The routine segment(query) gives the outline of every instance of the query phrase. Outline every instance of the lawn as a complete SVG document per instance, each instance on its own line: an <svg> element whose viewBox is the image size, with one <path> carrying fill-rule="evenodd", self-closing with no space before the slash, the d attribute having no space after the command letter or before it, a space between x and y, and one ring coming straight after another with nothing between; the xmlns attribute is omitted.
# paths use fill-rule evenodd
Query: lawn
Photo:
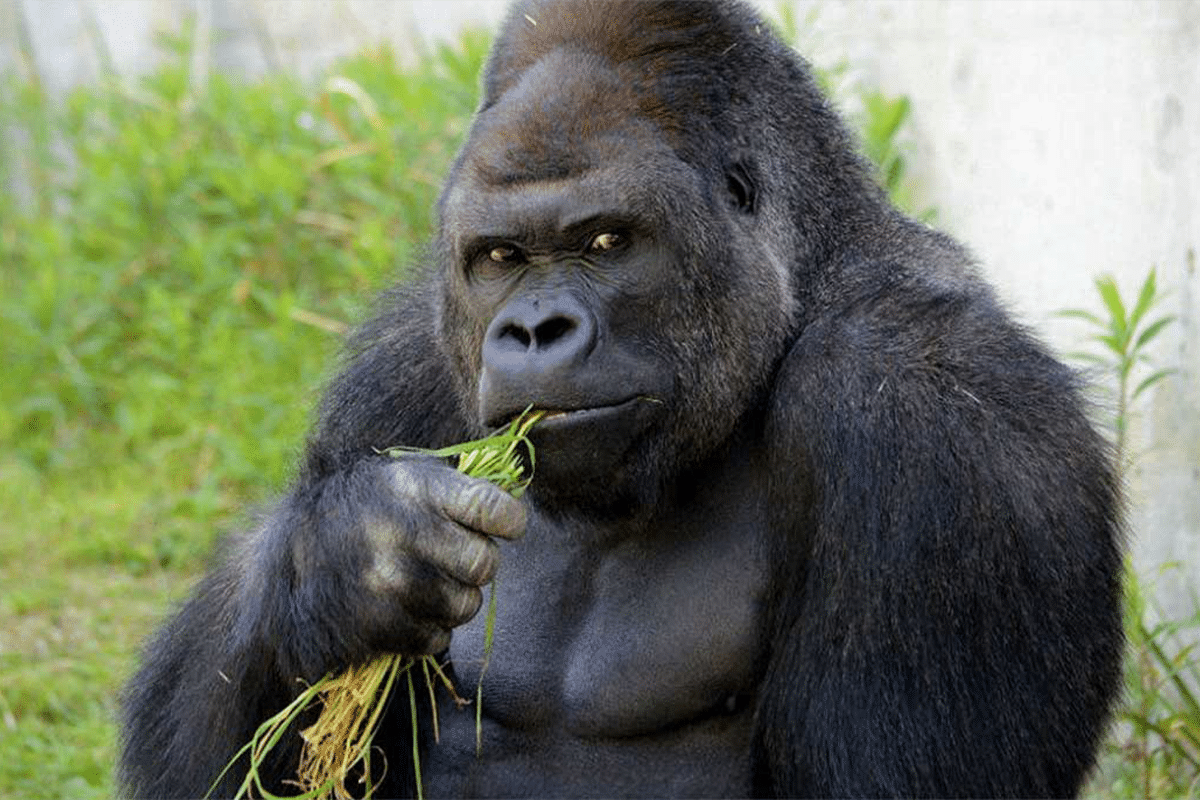
<svg viewBox="0 0 1200 800"><path fill-rule="evenodd" d="M134 86L89 86L54 104L35 86L8 76L0 87L0 119L9 120L0 160L0 237L0 568L0 797L111 797L118 694L143 638L200 573L213 543L284 486L300 447L323 382L335 366L341 335L375 293L420 255L411 245L426 240L440 176L459 144L476 101L476 80L489 40L480 34L430 52L415 66L404 67L386 50L370 50L339 64L316 86L280 74L252 82L214 76L201 91L187 71L186 32L164 39L164 66Z"/></svg>

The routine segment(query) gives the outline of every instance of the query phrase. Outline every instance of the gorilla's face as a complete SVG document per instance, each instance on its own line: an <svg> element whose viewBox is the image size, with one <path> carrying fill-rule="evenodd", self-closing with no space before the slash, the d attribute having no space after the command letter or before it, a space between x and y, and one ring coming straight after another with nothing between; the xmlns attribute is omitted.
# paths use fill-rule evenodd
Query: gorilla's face
<svg viewBox="0 0 1200 800"><path fill-rule="evenodd" d="M479 116L442 200L441 241L445 262L442 333L459 368L464 404L483 428L498 427L530 406L552 412L535 428L540 485L557 495L645 494L685 465L695 462L726 435L766 379L788 321L789 294L780 270L753 253L729 179L718 170L718 179L680 160L662 132L639 112L614 75L593 61L556 54L545 58ZM741 197L749 190L742 181L735 185Z"/></svg>

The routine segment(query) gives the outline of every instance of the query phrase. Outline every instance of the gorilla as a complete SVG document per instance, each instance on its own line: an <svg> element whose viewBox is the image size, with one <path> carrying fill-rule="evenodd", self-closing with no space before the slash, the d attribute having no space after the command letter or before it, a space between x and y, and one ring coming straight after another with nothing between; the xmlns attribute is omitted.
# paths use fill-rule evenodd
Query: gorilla
<svg viewBox="0 0 1200 800"><path fill-rule="evenodd" d="M1078 379L1008 315L962 245L892 209L806 65L738 0L659 2L528 0L510 11L487 62L478 112L437 204L439 223L425 268L382 296L375 314L351 337L290 490L244 535L231 538L193 594L152 639L124 695L120 786L130 797L202 796L257 726L319 677L388 653L436 654L468 693L480 677L485 629L481 589L496 579L495 643L482 688L481 748L476 752L475 709L457 710L447 692L418 692L419 741L413 742L409 692L394 692L375 743L386 773L376 796L414 795L413 746L427 796L1069 796L1089 773L1119 684L1122 649L1120 488L1106 443L1089 422ZM430 457L386 458L379 450L398 444L434 448L484 434L531 406L549 413L533 430L537 474L521 500ZM291 730L261 773L275 792L290 792L301 739ZM217 785L217 796L236 791L235 769Z"/></svg>

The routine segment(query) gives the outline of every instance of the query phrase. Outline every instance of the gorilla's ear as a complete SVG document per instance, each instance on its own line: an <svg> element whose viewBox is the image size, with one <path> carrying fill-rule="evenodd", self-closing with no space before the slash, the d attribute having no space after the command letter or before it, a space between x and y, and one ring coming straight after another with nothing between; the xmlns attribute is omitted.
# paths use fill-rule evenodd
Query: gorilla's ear
<svg viewBox="0 0 1200 800"><path fill-rule="evenodd" d="M756 184L752 174L752 167L741 160L730 165L726 170L727 188L732 203L735 209L746 214L754 214L757 210L758 201Z"/></svg>

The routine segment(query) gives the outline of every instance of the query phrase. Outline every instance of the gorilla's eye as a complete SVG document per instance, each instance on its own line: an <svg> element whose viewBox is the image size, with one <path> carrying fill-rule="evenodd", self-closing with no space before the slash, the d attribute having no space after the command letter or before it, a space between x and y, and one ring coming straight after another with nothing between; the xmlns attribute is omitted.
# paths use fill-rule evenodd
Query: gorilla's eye
<svg viewBox="0 0 1200 800"><path fill-rule="evenodd" d="M515 248L508 246L496 246L489 253L489 257L491 261L499 263L511 263L517 259L518 254Z"/></svg>
<svg viewBox="0 0 1200 800"><path fill-rule="evenodd" d="M609 232L596 235L590 242L588 246L589 252L603 252L611 250L615 248L623 243L623 238L620 234Z"/></svg>

